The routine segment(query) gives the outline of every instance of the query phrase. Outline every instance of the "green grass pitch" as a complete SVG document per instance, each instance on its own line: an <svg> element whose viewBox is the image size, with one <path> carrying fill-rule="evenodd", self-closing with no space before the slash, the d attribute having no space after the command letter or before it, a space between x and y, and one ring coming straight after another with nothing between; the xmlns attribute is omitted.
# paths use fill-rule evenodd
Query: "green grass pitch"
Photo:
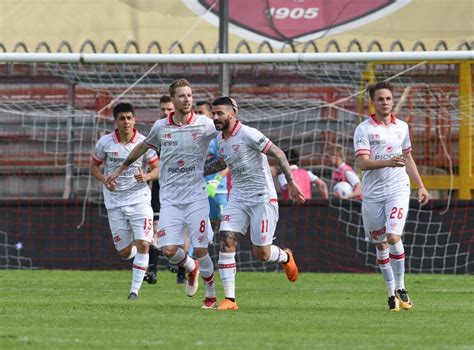
<svg viewBox="0 0 474 350"><path fill-rule="evenodd" d="M157 285L144 284L137 301L127 301L131 271L76 271L44 270L30 271L0 270L0 349L281 349L474 349L474 276L466 276L409 274L407 278L407 288L415 304L413 311L388 312L384 284L380 274L341 274L303 273L295 284L289 283L283 273L237 273L237 285L238 311L200 310L204 292L202 287L194 298L185 296L184 285L175 285L175 275L167 271L159 271ZM219 300L222 297L222 288L218 276L216 282Z"/></svg>

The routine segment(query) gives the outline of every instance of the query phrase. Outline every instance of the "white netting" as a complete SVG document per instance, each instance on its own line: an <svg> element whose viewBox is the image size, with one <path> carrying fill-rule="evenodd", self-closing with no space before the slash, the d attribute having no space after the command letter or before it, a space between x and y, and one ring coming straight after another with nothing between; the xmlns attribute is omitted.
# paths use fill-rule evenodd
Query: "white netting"
<svg viewBox="0 0 474 350"><path fill-rule="evenodd" d="M459 98L459 72L457 64L393 64L349 63L276 64L230 64L231 94L239 102L239 119L263 132L282 149L294 148L300 152L302 165L326 181L331 191L331 169L326 160L332 146L337 143L343 146L346 161L354 166L352 138L355 127L368 112L367 98L362 91L368 80L390 79L395 86L395 101L401 100L399 116L410 124L414 155L422 175L456 174L458 156L457 139L460 121ZM218 65L207 64L161 64L144 76L150 65L112 64L105 65L37 64L32 72L31 66L23 65L15 67L22 76L21 81L0 84L0 105L2 136L14 137L18 142L2 147L0 168L4 176L0 196L10 198L87 198L85 203L102 201L101 188L95 179L91 179L88 170L90 155L99 136L113 129L110 109L103 109L127 88L141 79L121 100L135 104L139 130L146 134L157 116L160 95L167 94L168 85L177 78L186 77L193 86L194 100L211 100L218 96ZM443 226L439 215L423 209L413 209L408 222L405 238L409 270L416 271L446 272L468 264L470 252L459 253L455 242L450 241L450 231ZM358 252L366 256L366 266L375 267L375 258L364 239L359 208L352 208L352 203L342 205L337 201L330 201L330 207L338 211L340 221L344 223L349 238L355 242ZM260 269L263 265L248 257L250 251L241 251L239 257L243 269ZM434 192L436 198L448 199L448 190ZM78 224L86 218L75 218ZM26 174L18 180L17 174ZM42 190L36 190L39 182Z"/></svg>

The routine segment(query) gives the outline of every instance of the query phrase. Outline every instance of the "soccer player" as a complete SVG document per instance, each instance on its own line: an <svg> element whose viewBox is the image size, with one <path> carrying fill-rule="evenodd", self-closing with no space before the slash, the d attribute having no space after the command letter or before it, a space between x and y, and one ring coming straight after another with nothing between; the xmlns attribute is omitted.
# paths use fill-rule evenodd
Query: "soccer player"
<svg viewBox="0 0 474 350"><path fill-rule="evenodd" d="M413 304L407 293L404 282L405 264L405 255L404 248L401 238L409 210L410 180L409 176L415 181L418 187L418 201L423 205L429 201L429 195L424 186L411 152L412 148L407 123L397 118L392 114L393 102L393 89L391 84L387 82L379 82L370 86L368 90L375 113L357 126L354 135L354 146L358 164L363 171L362 180L362 190L363 196L362 211L365 233L368 240L375 244L377 261L387 287L389 309L393 311L399 311L400 307L406 310L411 309Z"/></svg>
<svg viewBox="0 0 474 350"><path fill-rule="evenodd" d="M192 111L193 99L192 90L188 80L180 79L170 84L169 91L176 111L167 118L156 121L145 140L138 145L118 169L107 179L107 183L112 183L122 172L126 170L142 155L150 148L160 149L160 199L161 205L160 220L158 226L158 247L162 248L162 253L173 264L183 266L188 273L186 284L186 292L189 297L196 295L198 287L198 274L202 276L206 289L205 299L202 308L211 309L216 307L216 298L214 282L214 267L208 252L208 246L213 237L213 233L209 220L209 206L203 172L207 150L210 140L216 136L217 132L212 121L205 116L197 115ZM182 247L185 242L185 231L186 227L197 260L190 258Z"/></svg>
<svg viewBox="0 0 474 350"><path fill-rule="evenodd" d="M151 191L151 204L154 212L153 229L153 240L149 250L149 264L145 279L149 284L153 284L157 283L158 261L159 251L157 245L157 230L159 219L160 210L159 191L160 188L158 179L152 182ZM167 118L175 109L170 97L167 95L162 95L159 101L160 102L159 107L160 108L159 119ZM184 270L181 275L177 277L180 283L184 283ZM158 151L157 153L158 157L160 156Z"/></svg>
<svg viewBox="0 0 474 350"><path fill-rule="evenodd" d="M237 102L229 97L221 97L212 102L212 110L216 129L221 131L217 138L219 156L222 160L209 165L206 169L210 171L214 168L222 168L227 164L231 173L232 188L228 204L224 210L220 227L220 249L218 262L220 276L224 287L225 299L218 305L218 310L237 310L238 306L235 299L235 289L236 263L235 256L237 245L241 235L245 235L249 226L253 253L261 261L282 263L288 279L293 283L298 277L298 270L291 249L282 249L272 243L278 219L278 210L277 197L266 153L276 158L287 180L290 196L297 205L304 203L304 196L292 176L289 164L283 152L258 130L242 124L236 117L238 110Z"/></svg>
<svg viewBox="0 0 474 350"><path fill-rule="evenodd" d="M334 145L332 155L330 155L330 163L333 168L332 173L332 180L334 184L338 183L343 181L349 183L352 187L352 191L346 199L362 199L362 185L358 176L352 168L347 164L343 160L344 153L341 145ZM333 195L339 198L339 192L334 191Z"/></svg>
<svg viewBox="0 0 474 350"><path fill-rule="evenodd" d="M153 151L146 152L125 172L112 181L107 182L107 176L116 170L129 155L145 138L134 127L135 123L134 108L130 103L120 103L113 108L114 123L116 127L115 132L102 136L97 143L90 162L90 173L103 184L103 194L113 241L120 256L124 259L133 259L132 269L133 273L131 289L127 299L132 300L137 299L139 290L142 284L149 260L149 243L152 239L153 213L150 202L151 196L150 189L146 182L158 178L158 158ZM105 165L104 174L100 168L101 163ZM152 169L149 173L145 173L147 165Z"/></svg>
<svg viewBox="0 0 474 350"><path fill-rule="evenodd" d="M228 196L227 183L228 181L227 176L230 170L226 167L225 169L219 172L205 176L205 179L207 183L207 189L210 208L210 218L213 229L218 231L223 210L227 203ZM212 112L212 107L210 103L206 101L198 101L194 110L197 114L201 114L205 115L211 119L213 119ZM217 156L217 139L215 138L211 140L208 149L207 161L211 161L216 160Z"/></svg>
<svg viewBox="0 0 474 350"><path fill-rule="evenodd" d="M295 182L296 182L304 195L305 199L312 199L312 193L311 186L315 184L318 188L318 191L321 197L328 200L328 191L327 184L311 171L299 168L300 157L299 152L295 149L290 149L284 153L290 165L291 172ZM282 192L281 194L283 199L290 199L288 185L284 174L279 174L278 177L278 181Z"/></svg>

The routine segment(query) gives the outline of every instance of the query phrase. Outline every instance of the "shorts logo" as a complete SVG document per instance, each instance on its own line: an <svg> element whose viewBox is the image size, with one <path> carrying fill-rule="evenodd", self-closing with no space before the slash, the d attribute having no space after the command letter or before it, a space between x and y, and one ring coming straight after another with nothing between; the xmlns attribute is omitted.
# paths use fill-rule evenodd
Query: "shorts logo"
<svg viewBox="0 0 474 350"><path fill-rule="evenodd" d="M204 240L204 236L199 236L198 239L197 239L200 244L202 244Z"/></svg>
<svg viewBox="0 0 474 350"><path fill-rule="evenodd" d="M386 228L384 227L378 230L373 231L369 231L369 232L371 239L376 240L381 236L385 234L386 232Z"/></svg>
<svg viewBox="0 0 474 350"><path fill-rule="evenodd" d="M166 230L164 229L160 230L157 232L157 238L158 238L166 236Z"/></svg>
<svg viewBox="0 0 474 350"><path fill-rule="evenodd" d="M390 226L392 230L396 228L397 227L397 223L394 222L390 224Z"/></svg>
<svg viewBox="0 0 474 350"><path fill-rule="evenodd" d="M116 236L114 236L113 239L114 242L117 243L121 241L121 237L118 235Z"/></svg>
<svg viewBox="0 0 474 350"><path fill-rule="evenodd" d="M222 215L221 221L230 221L230 215Z"/></svg>

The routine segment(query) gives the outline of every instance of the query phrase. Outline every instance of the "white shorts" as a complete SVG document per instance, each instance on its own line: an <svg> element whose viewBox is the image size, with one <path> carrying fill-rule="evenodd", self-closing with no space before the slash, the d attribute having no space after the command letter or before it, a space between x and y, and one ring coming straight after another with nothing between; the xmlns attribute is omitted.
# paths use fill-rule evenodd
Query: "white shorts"
<svg viewBox="0 0 474 350"><path fill-rule="evenodd" d="M362 214L365 233L367 240L373 243L378 243L385 242L388 234L393 234L401 236L403 232L409 208L409 195L405 194L398 194L384 201L378 202L362 202Z"/></svg>
<svg viewBox="0 0 474 350"><path fill-rule="evenodd" d="M158 231L157 235L158 243L158 248L169 246L184 245L185 239L186 227L189 237L191 246L195 248L207 248L210 242L212 242L214 233L211 226L209 218L209 203L207 197L206 199L183 205L172 205L161 208L160 215L160 220L158 224Z"/></svg>
<svg viewBox="0 0 474 350"><path fill-rule="evenodd" d="M120 207L107 210L108 214L109 225L111 230L114 244L117 251L120 251L125 248L135 240L141 240L151 242L153 234L153 211L150 203L140 203L132 205Z"/></svg>
<svg viewBox="0 0 474 350"><path fill-rule="evenodd" d="M272 244L279 216L278 211L278 202L270 202L254 204L239 203L231 200L224 209L222 216L220 227L220 231L225 231L238 232L245 235L250 225L250 234L252 244L256 246L266 246Z"/></svg>

